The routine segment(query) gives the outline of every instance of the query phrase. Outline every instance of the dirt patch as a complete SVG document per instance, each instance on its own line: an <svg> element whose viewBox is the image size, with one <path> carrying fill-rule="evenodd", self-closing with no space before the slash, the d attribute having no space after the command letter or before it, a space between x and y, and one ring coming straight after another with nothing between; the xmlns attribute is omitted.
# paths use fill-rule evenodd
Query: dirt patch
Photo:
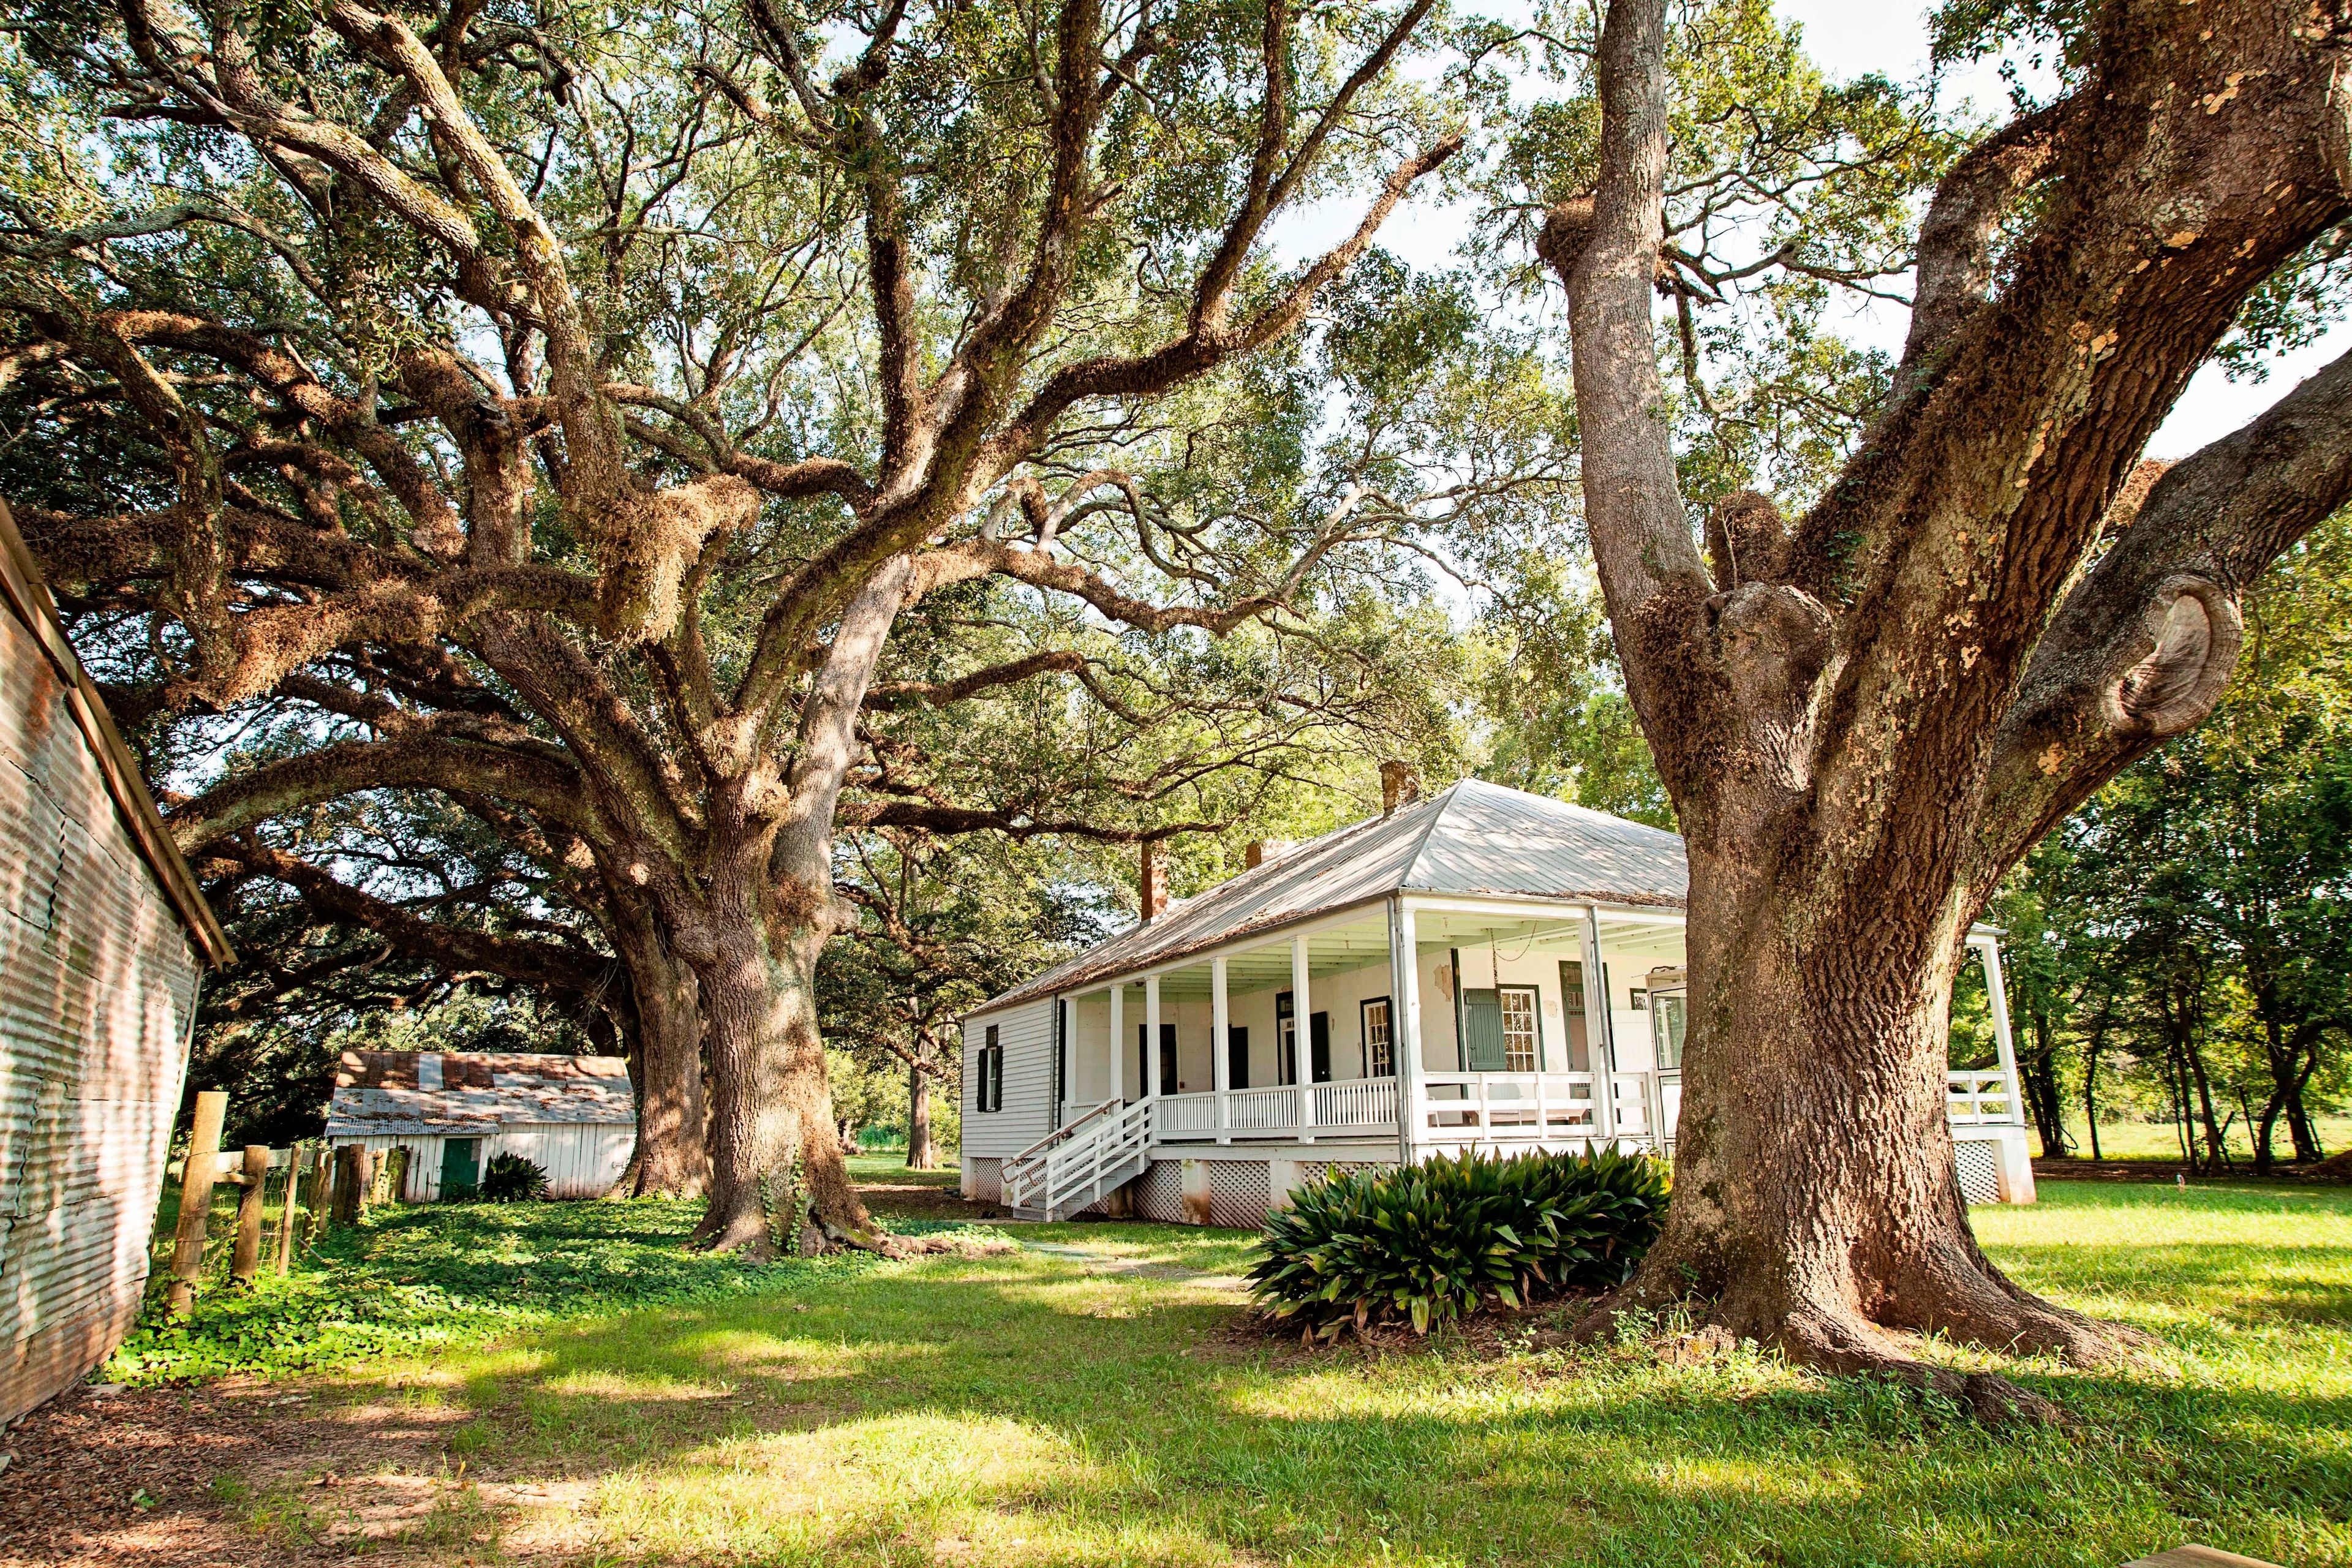
<svg viewBox="0 0 2352 1568"><path fill-rule="evenodd" d="M232 1379L189 1388L107 1392L81 1386L24 1416L0 1437L0 1568L90 1568L132 1563L161 1568L264 1568L343 1562L363 1552L371 1564L452 1563L495 1548L527 1557L566 1553L581 1545L548 1521L573 1518L565 1492L587 1484L543 1478L506 1485L493 1474L472 1474L450 1455L450 1431L475 1414L463 1408L425 1408L394 1401L349 1405L292 1386ZM922 1219L985 1220L1003 1214L995 1205L969 1204L958 1194L956 1172L912 1172L859 1186L877 1215ZM910 1252L994 1253L1009 1243L954 1237L910 1238ZM517 1525L499 1539L492 1526L503 1517Z"/></svg>
<svg viewBox="0 0 2352 1568"><path fill-rule="evenodd" d="M885 1177L858 1181L855 1186L871 1212L879 1216L920 1220L991 1221L1010 1218L1010 1212L994 1204L968 1201L959 1193L960 1173L950 1169L940 1171L899 1170Z"/></svg>
<svg viewBox="0 0 2352 1568"><path fill-rule="evenodd" d="M447 1427L467 1414L386 1405L320 1410L313 1396L278 1387L229 1382L205 1388L107 1393L81 1387L26 1415L0 1444L13 1458L0 1486L0 1564L80 1568L133 1561L159 1565L310 1563L342 1560L361 1535L394 1549L389 1563L411 1560L398 1549L407 1517L447 1513L439 1496L388 1496L373 1483L386 1469L409 1470L416 1491L437 1494L436 1483L423 1473L439 1468ZM362 1479L368 1479L365 1507L348 1505ZM436 1560L426 1549L413 1560Z"/></svg>

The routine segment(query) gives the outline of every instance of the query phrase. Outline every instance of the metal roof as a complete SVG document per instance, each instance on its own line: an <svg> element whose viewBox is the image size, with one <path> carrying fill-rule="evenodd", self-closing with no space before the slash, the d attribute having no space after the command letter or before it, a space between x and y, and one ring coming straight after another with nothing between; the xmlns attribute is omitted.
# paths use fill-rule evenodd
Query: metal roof
<svg viewBox="0 0 2352 1568"><path fill-rule="evenodd" d="M506 1126L561 1124L635 1125L635 1105L625 1058L553 1054L347 1051L341 1055L326 1129L328 1138L392 1134L483 1136Z"/></svg>
<svg viewBox="0 0 2352 1568"><path fill-rule="evenodd" d="M1151 967L1243 937L1403 891L1541 898L1675 909L1682 907L1687 892L1687 864L1678 835L1526 792L1468 778L1422 803L1327 834L1171 908L1163 914L984 1003L976 1013L1080 988Z"/></svg>

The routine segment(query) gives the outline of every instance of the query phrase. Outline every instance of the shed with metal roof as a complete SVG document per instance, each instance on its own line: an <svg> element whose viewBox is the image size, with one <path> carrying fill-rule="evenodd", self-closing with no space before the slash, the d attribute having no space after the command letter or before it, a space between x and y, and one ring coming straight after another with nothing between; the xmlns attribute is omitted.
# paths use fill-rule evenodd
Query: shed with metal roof
<svg viewBox="0 0 2352 1568"><path fill-rule="evenodd" d="M58 1394L110 1354L135 1321L149 1269L149 1246L174 1119L181 1102L201 972L235 955L172 840L95 687L81 668L13 521L0 505L0 1422Z"/></svg>
<svg viewBox="0 0 2352 1568"><path fill-rule="evenodd" d="M425 1202L471 1195L490 1159L501 1153L520 1154L546 1171L552 1198L593 1198L608 1194L625 1173L635 1146L636 1120L633 1092L624 1058L532 1053L426 1053L358 1050L342 1053L325 1134L331 1145L356 1144L377 1154L403 1147L410 1152L404 1201Z"/></svg>

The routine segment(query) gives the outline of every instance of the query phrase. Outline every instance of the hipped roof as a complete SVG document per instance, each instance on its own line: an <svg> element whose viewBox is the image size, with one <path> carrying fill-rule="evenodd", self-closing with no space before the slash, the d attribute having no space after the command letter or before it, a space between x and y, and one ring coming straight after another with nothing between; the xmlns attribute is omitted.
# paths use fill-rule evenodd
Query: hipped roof
<svg viewBox="0 0 2352 1568"><path fill-rule="evenodd" d="M1174 906L1160 916L993 998L975 1013L1023 1003L1139 972L1244 937L1405 891L1472 896L1527 897L1678 910L1685 900L1689 878L1683 842L1675 834L1527 792L1469 778L1422 803L1327 834Z"/></svg>
<svg viewBox="0 0 2352 1568"><path fill-rule="evenodd" d="M329 1138L378 1135L488 1135L503 1126L551 1124L635 1125L635 1104L624 1058L553 1054L346 1051L341 1055L326 1130Z"/></svg>

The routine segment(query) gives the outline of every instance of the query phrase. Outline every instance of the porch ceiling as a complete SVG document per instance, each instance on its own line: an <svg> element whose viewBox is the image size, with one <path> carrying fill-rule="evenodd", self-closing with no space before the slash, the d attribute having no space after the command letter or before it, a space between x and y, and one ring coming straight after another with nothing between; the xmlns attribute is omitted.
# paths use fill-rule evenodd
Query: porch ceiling
<svg viewBox="0 0 2352 1568"><path fill-rule="evenodd" d="M1307 937L1309 975L1317 978L1388 962L1388 932L1385 918L1317 931ZM1292 978L1290 943L1287 938L1228 954L1228 994L1288 987ZM1206 957L1197 963L1162 973L1160 984L1162 1001L1204 1000L1211 998L1213 984L1212 965ZM1135 1006L1143 984L1139 980L1129 983L1129 1004Z"/></svg>

